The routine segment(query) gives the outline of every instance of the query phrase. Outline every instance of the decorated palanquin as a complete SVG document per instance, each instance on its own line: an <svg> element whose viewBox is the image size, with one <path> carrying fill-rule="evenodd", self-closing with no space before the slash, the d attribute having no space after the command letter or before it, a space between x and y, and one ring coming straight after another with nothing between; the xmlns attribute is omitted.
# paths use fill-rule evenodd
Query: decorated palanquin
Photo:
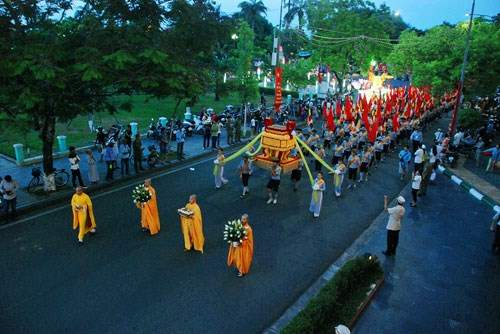
<svg viewBox="0 0 500 334"><path fill-rule="evenodd" d="M270 169L274 162L278 162L282 168L282 172L286 173L298 167L300 158L290 154L296 145L292 132L295 127L295 122L291 121L287 122L286 126L273 124L269 119L265 119L265 127L261 139L261 153L255 157L254 164L261 168Z"/></svg>

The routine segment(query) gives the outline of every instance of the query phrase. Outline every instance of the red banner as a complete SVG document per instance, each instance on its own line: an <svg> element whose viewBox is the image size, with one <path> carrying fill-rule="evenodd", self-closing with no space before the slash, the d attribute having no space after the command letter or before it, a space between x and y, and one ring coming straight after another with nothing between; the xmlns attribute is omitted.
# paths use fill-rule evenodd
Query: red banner
<svg viewBox="0 0 500 334"><path fill-rule="evenodd" d="M278 66L275 69L275 94L274 105L275 111L279 111L280 107L282 103L282 68Z"/></svg>

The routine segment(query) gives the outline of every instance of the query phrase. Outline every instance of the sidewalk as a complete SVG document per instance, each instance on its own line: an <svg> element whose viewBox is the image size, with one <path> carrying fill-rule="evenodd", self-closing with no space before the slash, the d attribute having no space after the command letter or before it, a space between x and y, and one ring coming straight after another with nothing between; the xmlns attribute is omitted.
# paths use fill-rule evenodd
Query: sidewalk
<svg viewBox="0 0 500 334"><path fill-rule="evenodd" d="M353 257L367 252L375 254L380 258L385 272L385 282L355 327L355 333L496 333L500 327L500 321L496 311L500 306L500 260L489 252L493 237L489 229L492 213L491 209L460 190L443 175L439 174L435 185L431 186L426 197L421 198L416 208L406 207L397 255L387 258L380 252L385 249L387 214L383 212L357 241L349 256ZM410 196L408 187L402 194L409 202Z"/></svg>
<svg viewBox="0 0 500 334"><path fill-rule="evenodd" d="M11 175L19 184L21 188L18 192L18 197L17 206L21 209L48 198L63 191L72 189L71 174L67 157L63 157L54 159L54 167L58 169L64 168L70 175L68 184L58 192L50 194L44 194L40 195L28 193L26 189L32 178L31 171L36 166L41 167L41 164L35 164L28 166L17 166L14 162L0 155L0 176ZM184 146L184 155L186 159L192 158L208 152L212 152L211 149L203 150L203 136L199 135L194 135L191 137L187 137ZM85 185L90 185L88 178L88 170L87 157L84 152L79 151L78 153L81 159L80 168ZM108 183L105 179L106 171L106 167L104 162L98 162L98 168L100 179L99 184ZM144 148L144 153L147 154L147 146L154 144L159 151L158 142L144 137L142 144ZM221 147L228 148L227 141L226 131L223 129L220 140ZM116 170L114 173L115 180L127 179L127 176L121 177L121 170ZM176 141L170 143L170 151L176 153ZM130 175L136 175L133 166L133 161L130 164ZM94 147L93 151L95 159L99 160L100 155ZM148 170L146 162L143 162L143 167ZM177 163L176 159L168 161L171 163ZM153 170L159 170L166 167L158 167Z"/></svg>

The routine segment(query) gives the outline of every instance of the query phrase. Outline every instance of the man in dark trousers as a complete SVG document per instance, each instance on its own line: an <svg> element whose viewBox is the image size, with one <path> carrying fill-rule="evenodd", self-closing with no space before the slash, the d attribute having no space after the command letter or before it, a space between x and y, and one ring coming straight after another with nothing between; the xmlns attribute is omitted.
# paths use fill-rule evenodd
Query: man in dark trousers
<svg viewBox="0 0 500 334"><path fill-rule="evenodd" d="M134 168L136 173L140 173L138 172L144 170L142 166L142 159L143 151L141 137L139 133L137 133L135 137L135 139L133 143L134 163Z"/></svg>
<svg viewBox="0 0 500 334"><path fill-rule="evenodd" d="M395 255L399 239L399 233L401 226L401 221L405 213L404 205L405 201L404 197L400 196L397 199L397 206L388 209L388 199L387 194L384 198L384 210L387 210L389 214L389 218L387 226L387 246L386 250L382 252L384 255L389 256Z"/></svg>

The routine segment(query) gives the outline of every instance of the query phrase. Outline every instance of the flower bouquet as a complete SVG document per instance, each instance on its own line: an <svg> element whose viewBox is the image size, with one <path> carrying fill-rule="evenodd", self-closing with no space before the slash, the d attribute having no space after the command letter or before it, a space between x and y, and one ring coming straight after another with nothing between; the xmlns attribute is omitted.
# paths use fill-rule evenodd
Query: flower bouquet
<svg viewBox="0 0 500 334"><path fill-rule="evenodd" d="M192 217L194 213L193 211L186 209L188 208L182 207L184 208L180 208L177 210L179 215L185 217Z"/></svg>
<svg viewBox="0 0 500 334"><path fill-rule="evenodd" d="M240 220L229 221L225 226L223 234L224 234L224 240L230 244L234 247L238 247L243 241L247 239L247 232L245 228L242 224Z"/></svg>
<svg viewBox="0 0 500 334"><path fill-rule="evenodd" d="M142 184L137 186L136 186L132 192L132 194L133 202L137 205L142 205L147 202L152 198L152 196L149 190Z"/></svg>

